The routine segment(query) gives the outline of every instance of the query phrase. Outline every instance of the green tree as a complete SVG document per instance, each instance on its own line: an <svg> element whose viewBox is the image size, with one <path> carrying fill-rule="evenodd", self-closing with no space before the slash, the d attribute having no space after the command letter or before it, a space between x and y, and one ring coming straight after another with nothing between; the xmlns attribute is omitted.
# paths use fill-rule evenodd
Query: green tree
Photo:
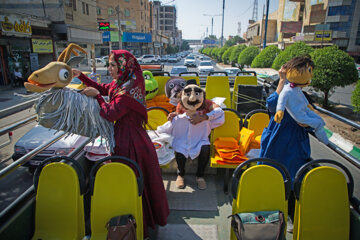
<svg viewBox="0 0 360 240"><path fill-rule="evenodd" d="M232 46L236 45L236 44L245 42L246 41L239 36L237 35L235 36L230 39L226 41L224 45L229 47Z"/></svg>
<svg viewBox="0 0 360 240"><path fill-rule="evenodd" d="M336 45L315 50L311 55L315 65L314 71L311 84L315 89L323 92L324 96L323 107L329 107L328 100L334 87L339 86L343 87L353 83L358 80L358 75L355 64L354 59L345 52L340 50Z"/></svg>
<svg viewBox="0 0 360 240"><path fill-rule="evenodd" d="M284 64L291 59L298 56L303 56L311 53L314 49L310 46L307 45L303 42L298 42L289 46L282 52L276 57L272 65L272 68L276 70L279 70L283 64Z"/></svg>
<svg viewBox="0 0 360 240"><path fill-rule="evenodd" d="M180 51L185 51L190 49L189 44L187 41L183 41L180 48L182 50ZM201 53L202 48L200 51Z"/></svg>
<svg viewBox="0 0 360 240"><path fill-rule="evenodd" d="M356 85L355 89L352 94L351 99L352 104L354 108L354 112L359 112L360 110L360 81L359 79Z"/></svg>
<svg viewBox="0 0 360 240"><path fill-rule="evenodd" d="M276 57L280 52L280 48L279 50L278 47L274 45L270 45L272 46L268 46L260 52L260 54L256 56L251 65L252 68L269 68L272 66L273 62Z"/></svg>
<svg viewBox="0 0 360 240"><path fill-rule="evenodd" d="M242 68L245 65L251 65L251 64L254 59L259 53L260 52L258 47L254 46L249 46L251 47L248 47L241 52L238 58L238 63Z"/></svg>
<svg viewBox="0 0 360 240"><path fill-rule="evenodd" d="M229 59L232 52L236 47L237 46L231 46L233 47L229 47L223 54L222 57L222 61L226 64L230 63L229 62Z"/></svg>
<svg viewBox="0 0 360 240"><path fill-rule="evenodd" d="M234 65L235 67L235 63L237 63L237 58L238 60L239 55L246 47L246 45L237 45L233 51L232 51L230 55L229 60L233 67Z"/></svg>
<svg viewBox="0 0 360 240"><path fill-rule="evenodd" d="M216 55L217 59L217 61L221 62L222 60L222 56L224 53L229 47L228 46L225 46L221 47L218 51Z"/></svg>

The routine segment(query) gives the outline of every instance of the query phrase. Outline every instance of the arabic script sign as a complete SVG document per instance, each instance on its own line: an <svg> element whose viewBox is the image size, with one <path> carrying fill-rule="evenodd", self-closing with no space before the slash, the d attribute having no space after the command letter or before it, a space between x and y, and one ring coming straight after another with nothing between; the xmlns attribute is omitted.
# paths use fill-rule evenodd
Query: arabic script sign
<svg viewBox="0 0 360 240"><path fill-rule="evenodd" d="M14 17L10 16L0 15L0 21L2 32L6 35L17 35L26 36L30 37L32 33L32 29L30 23L30 21L26 19L21 19Z"/></svg>
<svg viewBox="0 0 360 240"><path fill-rule="evenodd" d="M52 53L53 51L53 47L52 40L50 39L32 39L32 45L34 54L35 53Z"/></svg>

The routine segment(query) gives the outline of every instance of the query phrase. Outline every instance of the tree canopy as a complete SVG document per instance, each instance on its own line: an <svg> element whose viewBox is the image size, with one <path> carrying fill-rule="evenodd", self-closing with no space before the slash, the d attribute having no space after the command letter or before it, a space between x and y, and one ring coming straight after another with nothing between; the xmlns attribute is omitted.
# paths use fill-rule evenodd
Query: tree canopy
<svg viewBox="0 0 360 240"><path fill-rule="evenodd" d="M238 45L234 47L236 48L231 52L229 59L230 63L234 64L237 63L238 58L240 53L246 48L246 45Z"/></svg>
<svg viewBox="0 0 360 240"><path fill-rule="evenodd" d="M251 64L251 67L254 68L269 68L272 66L273 62L276 57L280 52L280 48L279 50L278 47L274 45L270 45L272 46L268 46L263 50L261 51L259 55L257 55Z"/></svg>
<svg viewBox="0 0 360 240"><path fill-rule="evenodd" d="M238 58L238 64L242 66L243 67L245 65L251 65L251 64L254 59L259 53L260 51L258 47L254 46L249 46L251 47L248 47L241 52Z"/></svg>
<svg viewBox="0 0 360 240"><path fill-rule="evenodd" d="M278 70L282 67L281 66L291 59L298 56L302 56L310 54L314 49L310 46L307 45L303 42L298 42L286 47L286 49L284 51L277 55L272 65L272 68Z"/></svg>

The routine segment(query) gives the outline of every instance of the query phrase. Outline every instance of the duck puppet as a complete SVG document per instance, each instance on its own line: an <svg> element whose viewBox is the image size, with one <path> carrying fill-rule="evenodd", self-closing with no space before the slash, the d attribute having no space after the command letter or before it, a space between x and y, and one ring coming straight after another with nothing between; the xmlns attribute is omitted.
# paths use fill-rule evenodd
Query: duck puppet
<svg viewBox="0 0 360 240"><path fill-rule="evenodd" d="M306 125L314 129L315 134L318 139L325 144L328 144L328 139L324 129L325 123L319 115L315 113L313 107L309 103L302 91L302 88L308 86L311 82L311 77L312 79L314 65L312 61L309 57L295 57L285 64L284 67L286 70L286 77L288 81L284 86L279 96L276 109L276 113L274 117L275 122L280 123L284 115L284 110L286 109L293 119L300 124Z"/></svg>
<svg viewBox="0 0 360 240"><path fill-rule="evenodd" d="M76 90L65 87L72 81L72 66L80 63L83 58L78 52L87 53L78 45L71 43L59 56L57 60L49 63L44 67L32 73L24 84L25 88L29 91L39 93L39 98L35 105L36 112L38 116L39 124L47 128L65 131L67 135L76 134L86 136L94 140L98 136L104 137L107 141L111 150L115 146L114 135L114 124L106 120L99 115L100 107L94 98L79 94ZM76 55L70 59L71 54Z"/></svg>

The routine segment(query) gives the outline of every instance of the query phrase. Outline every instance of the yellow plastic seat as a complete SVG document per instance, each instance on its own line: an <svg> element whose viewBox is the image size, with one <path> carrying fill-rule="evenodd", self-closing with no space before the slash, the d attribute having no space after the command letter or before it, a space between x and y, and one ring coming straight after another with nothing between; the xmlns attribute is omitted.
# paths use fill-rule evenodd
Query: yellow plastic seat
<svg viewBox="0 0 360 240"><path fill-rule="evenodd" d="M248 129L254 131L254 135L255 141L259 144L260 144L262 132L268 125L270 120L269 116L266 110L258 109L259 110L254 110L248 113L245 118L244 122Z"/></svg>
<svg viewBox="0 0 360 240"><path fill-rule="evenodd" d="M143 220L142 201L143 179L141 170L135 162L125 157L111 156L98 161L91 171L91 188L92 192L91 201L90 219L91 223L91 239L106 239L107 234L106 223L113 217L131 213L134 217L137 225L137 239L143 239ZM104 165L103 162L108 161L118 160L122 162L112 162ZM129 165L133 166L139 174L137 178L135 173Z"/></svg>
<svg viewBox="0 0 360 240"><path fill-rule="evenodd" d="M158 91L157 95L166 94L165 91L165 87L166 83L170 78L170 76L154 76L154 78L158 83Z"/></svg>
<svg viewBox="0 0 360 240"><path fill-rule="evenodd" d="M146 130L156 130L158 126L160 126L167 122L167 117L169 113L165 108L159 107L151 107L147 109L148 117L148 122L146 126Z"/></svg>
<svg viewBox="0 0 360 240"><path fill-rule="evenodd" d="M236 94L233 94L238 92L238 86L239 84L244 85L257 85L257 80L256 73L255 72L252 73L255 73L253 76L236 76L235 78L233 90L232 99L232 107L230 108L236 109L236 104L235 104L237 100L236 98Z"/></svg>
<svg viewBox="0 0 360 240"><path fill-rule="evenodd" d="M294 187L296 199L295 208L294 227L293 240L308 240L312 239L323 240L328 240L349 239L350 233L350 210L349 199L352 195L353 187L353 180L351 174L344 166L337 162L330 160L316 160L308 163L301 168L296 175L295 180ZM340 170L332 166L318 166L322 163L329 163L338 167L342 168L347 175L349 180L348 185L345 175ZM304 174L304 176L301 182L301 178ZM303 173L309 171L305 174Z"/></svg>
<svg viewBox="0 0 360 240"><path fill-rule="evenodd" d="M50 160L46 160L41 166L39 170L36 170L34 180L35 188L37 188L35 214L35 232L32 239L36 240L41 239L62 239L66 240L75 239L82 239L85 234L84 206L82 193L83 189L84 179L80 178L79 177L74 167L62 162L52 162L44 166ZM63 158L68 158L66 157L57 157L51 159L59 161Z"/></svg>
<svg viewBox="0 0 360 240"><path fill-rule="evenodd" d="M232 214L250 212L279 210L283 212L285 220L287 219L287 200L289 196L291 185L291 179L289 174L285 167L274 160L261 158L249 160L239 165L234 172L232 178L232 193L233 197L232 210ZM253 165L259 162L266 162L277 167L266 165ZM231 239L236 240L236 236L231 228ZM284 173L285 181L282 174L277 168L278 168Z"/></svg>
<svg viewBox="0 0 360 240"><path fill-rule="evenodd" d="M218 164L215 158L215 149L213 144L216 139L220 137L231 137L237 140L239 140L239 134L241 129L242 123L241 116L234 110L225 108L224 111L225 116L225 120L224 124L218 127L213 129L211 134L210 149L210 167L217 168L236 168L237 166L238 165L230 164Z"/></svg>
<svg viewBox="0 0 360 240"><path fill-rule="evenodd" d="M227 108L231 108L231 98L229 82L228 76L208 76L206 82L205 90L207 99L211 99L217 97L221 97L225 98L224 104L225 104Z"/></svg>

